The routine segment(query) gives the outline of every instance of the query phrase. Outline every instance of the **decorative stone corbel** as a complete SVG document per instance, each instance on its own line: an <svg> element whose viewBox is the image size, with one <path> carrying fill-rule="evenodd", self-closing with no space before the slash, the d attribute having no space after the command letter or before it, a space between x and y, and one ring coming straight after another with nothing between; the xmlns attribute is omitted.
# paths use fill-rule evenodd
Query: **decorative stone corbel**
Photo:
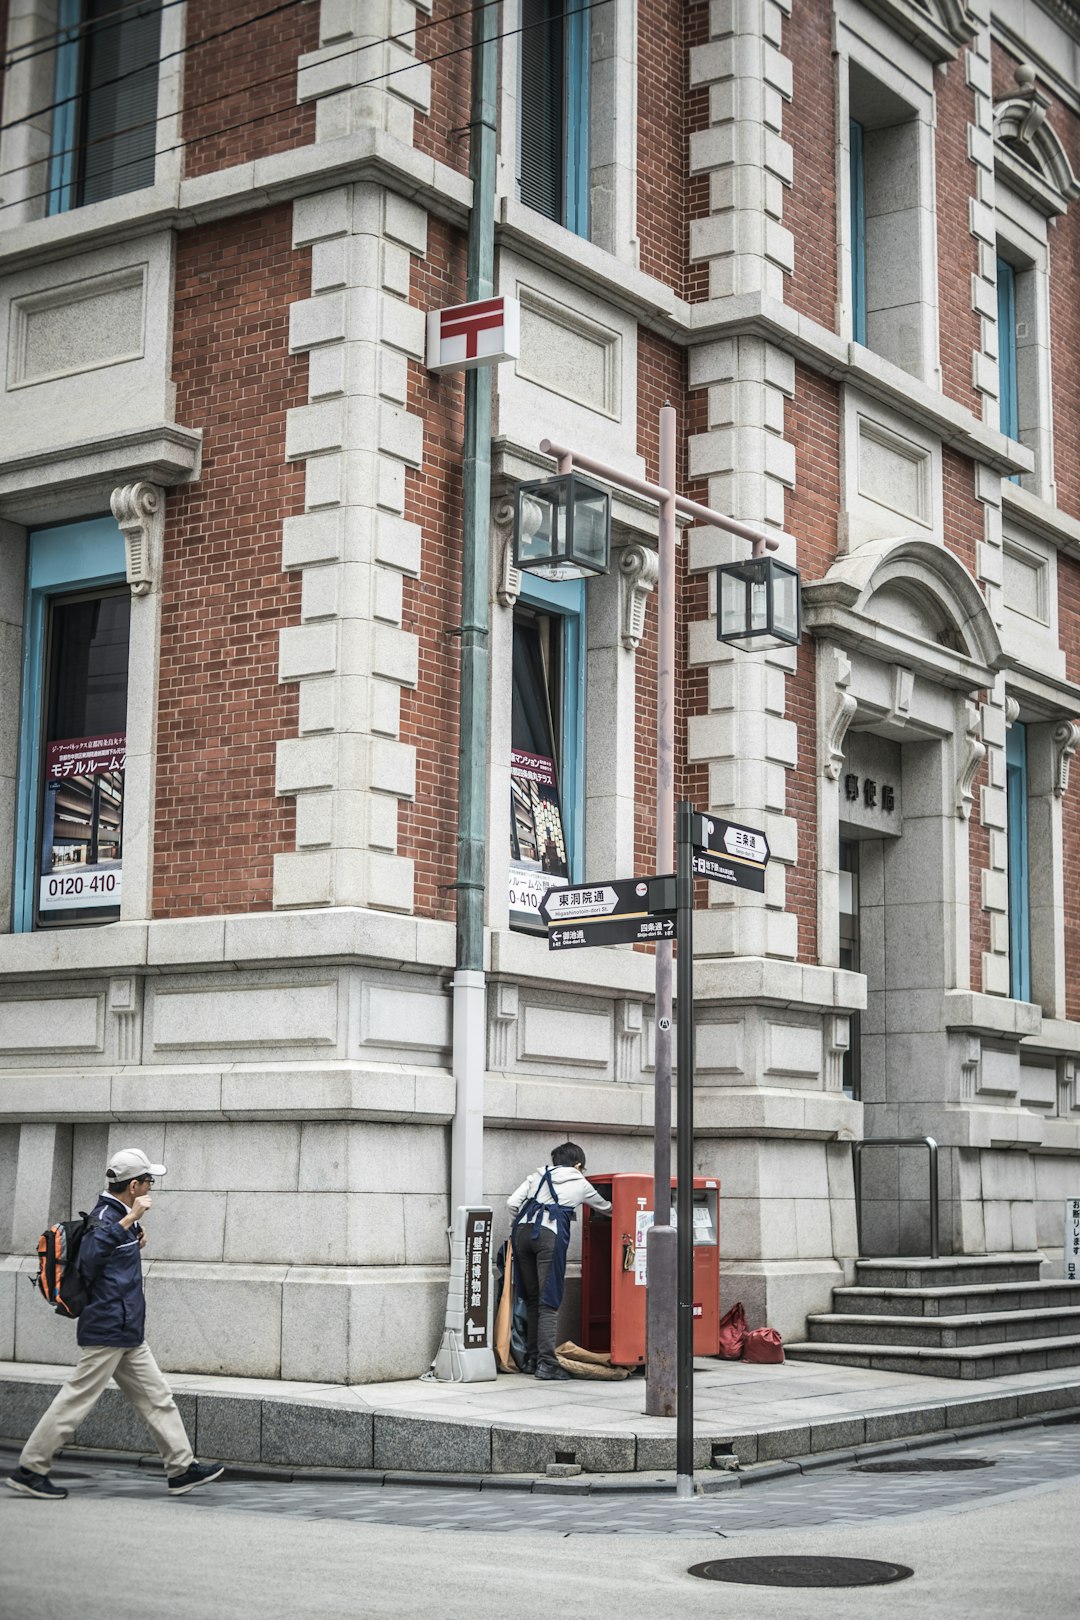
<svg viewBox="0 0 1080 1620"><path fill-rule="evenodd" d="M497 1072L509 1069L512 1055L511 1042L519 1015L519 992L517 984L501 982L493 985L491 1033L491 1068Z"/></svg>
<svg viewBox="0 0 1080 1620"><path fill-rule="evenodd" d="M824 1021L825 1049L825 1091L838 1092L843 1089L843 1066L845 1057L850 1048L850 1016L846 1014L826 1014Z"/></svg>
<svg viewBox="0 0 1080 1620"><path fill-rule="evenodd" d="M914 672L903 666L896 666L893 671L893 684L890 717L895 726L904 727L910 717L910 711L914 688Z"/></svg>
<svg viewBox="0 0 1080 1620"><path fill-rule="evenodd" d="M625 649L635 651L643 638L645 610L648 596L654 589L658 578L658 554L650 548L637 543L622 548L619 558L619 567L623 582L623 596L621 620L621 639Z"/></svg>
<svg viewBox="0 0 1080 1620"><path fill-rule="evenodd" d="M1008 729L1019 719L1019 704L1016 698L1006 694L1004 705L1006 730Z"/></svg>
<svg viewBox="0 0 1080 1620"><path fill-rule="evenodd" d="M641 1067L641 1045L644 1028L643 1004L639 1001L625 1000L616 1002L615 1040L615 1077L617 1081L636 1081L640 1079Z"/></svg>
<svg viewBox="0 0 1080 1620"><path fill-rule="evenodd" d="M496 595L501 607L512 609L516 604L521 590L522 572L513 566L513 528L515 512L513 501L504 497L493 504L492 511L492 520L496 530L496 543L501 547Z"/></svg>
<svg viewBox="0 0 1080 1620"><path fill-rule="evenodd" d="M969 1035L963 1048L960 1065L961 1085L961 1096L963 1100L969 1100L973 1098L978 1087L981 1064L982 1048L981 1039L976 1035Z"/></svg>
<svg viewBox="0 0 1080 1620"><path fill-rule="evenodd" d="M164 489L147 482L141 481L114 489L110 502L113 515L124 536L126 556L126 578L134 596L148 595L159 572L164 528Z"/></svg>
<svg viewBox="0 0 1080 1620"><path fill-rule="evenodd" d="M1075 721L1063 721L1054 727L1052 738L1054 754L1054 770L1053 779L1055 796L1061 798L1068 789L1071 759L1080 743L1080 725Z"/></svg>
<svg viewBox="0 0 1080 1620"><path fill-rule="evenodd" d="M1057 1104L1059 1117L1068 1118L1077 1108L1077 1061L1074 1057L1064 1056L1057 1060Z"/></svg>
<svg viewBox="0 0 1080 1620"><path fill-rule="evenodd" d="M138 1062L139 1055L139 1008L135 981L131 978L116 978L109 981L107 1009L116 1021L116 1060L123 1064Z"/></svg>
<svg viewBox="0 0 1080 1620"><path fill-rule="evenodd" d="M850 660L844 653L836 651L835 697L823 733L824 775L828 780L835 781L839 779L844 759L843 747L846 735L858 707L856 697L848 690L852 673Z"/></svg>
<svg viewBox="0 0 1080 1620"><path fill-rule="evenodd" d="M986 746L981 739L981 720L979 708L969 700L965 703L966 721L962 763L957 782L956 799L956 811L959 818L966 821L970 818L973 801L973 786L975 776L986 754Z"/></svg>

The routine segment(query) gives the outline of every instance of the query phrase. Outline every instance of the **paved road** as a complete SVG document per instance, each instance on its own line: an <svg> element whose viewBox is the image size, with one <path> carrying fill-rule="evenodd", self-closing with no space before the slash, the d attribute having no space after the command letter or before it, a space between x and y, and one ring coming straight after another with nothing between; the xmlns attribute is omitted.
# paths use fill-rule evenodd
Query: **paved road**
<svg viewBox="0 0 1080 1620"><path fill-rule="evenodd" d="M736 1604L743 1620L785 1615L786 1620L942 1615L951 1620L1013 1620L1022 1613L1080 1614L1080 1566L1075 1529L1080 1508L1080 1426L1071 1425L934 1448L925 1457L980 1455L995 1465L970 1473L883 1476L836 1468L680 1505L667 1496L537 1497L509 1491L224 1481L199 1495L170 1503L155 1475L71 1459L68 1503L46 1507L5 1494L0 1501L0 1612L31 1620L102 1620L113 1614L118 1570L137 1597L140 1620L202 1620L227 1610L236 1620L348 1616L364 1620L502 1620L519 1613L607 1614L625 1620L714 1615ZM916 1577L894 1586L851 1592L719 1587L688 1576L689 1564L712 1558L769 1551L893 1558L912 1566ZM42 1582L42 1515L52 1535L63 1528L67 1579Z"/></svg>

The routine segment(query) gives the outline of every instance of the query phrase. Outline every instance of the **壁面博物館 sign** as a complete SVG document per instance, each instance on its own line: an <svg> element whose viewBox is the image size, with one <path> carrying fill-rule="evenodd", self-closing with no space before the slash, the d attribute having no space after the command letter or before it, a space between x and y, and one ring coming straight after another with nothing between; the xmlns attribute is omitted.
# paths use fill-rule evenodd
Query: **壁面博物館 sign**
<svg viewBox="0 0 1080 1620"><path fill-rule="evenodd" d="M541 903L540 913L548 928L548 943L551 950L619 943L652 943L675 938L674 878L669 877L604 880L584 885L550 889Z"/></svg>
<svg viewBox="0 0 1080 1620"><path fill-rule="evenodd" d="M693 820L693 874L744 889L762 893L765 885L765 869L771 854L765 832L711 816L695 813Z"/></svg>

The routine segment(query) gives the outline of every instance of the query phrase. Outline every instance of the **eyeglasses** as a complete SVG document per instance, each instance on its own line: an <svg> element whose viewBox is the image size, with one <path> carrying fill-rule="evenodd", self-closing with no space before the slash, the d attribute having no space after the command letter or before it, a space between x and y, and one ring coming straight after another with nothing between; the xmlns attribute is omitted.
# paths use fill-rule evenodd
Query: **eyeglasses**
<svg viewBox="0 0 1080 1620"><path fill-rule="evenodd" d="M154 1186L154 1178L151 1174L136 1178L136 1184Z"/></svg>

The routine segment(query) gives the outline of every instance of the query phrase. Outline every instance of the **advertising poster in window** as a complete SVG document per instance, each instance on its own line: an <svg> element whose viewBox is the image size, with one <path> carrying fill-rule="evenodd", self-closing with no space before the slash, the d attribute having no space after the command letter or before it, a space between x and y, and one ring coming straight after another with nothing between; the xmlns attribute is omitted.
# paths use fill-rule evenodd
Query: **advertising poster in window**
<svg viewBox="0 0 1080 1620"><path fill-rule="evenodd" d="M127 742L124 733L53 741L45 744L45 777L42 801L42 827L38 909L40 914L119 907L121 895L123 800Z"/></svg>
<svg viewBox="0 0 1080 1620"><path fill-rule="evenodd" d="M511 921L528 919L538 924L540 902L548 888L566 886L569 878L565 837L554 763L552 759L537 753L514 749L511 753L511 854L509 878L509 902Z"/></svg>

